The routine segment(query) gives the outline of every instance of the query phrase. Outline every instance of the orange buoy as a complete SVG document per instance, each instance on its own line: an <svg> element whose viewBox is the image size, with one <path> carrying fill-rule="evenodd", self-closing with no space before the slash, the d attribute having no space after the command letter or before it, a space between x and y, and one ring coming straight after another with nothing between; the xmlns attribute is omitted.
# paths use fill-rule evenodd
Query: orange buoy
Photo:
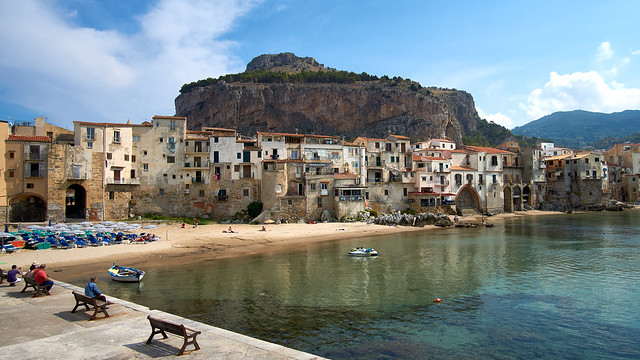
<svg viewBox="0 0 640 360"><path fill-rule="evenodd" d="M434 301L434 302L439 303L443 300L439 298L436 298Z"/></svg>

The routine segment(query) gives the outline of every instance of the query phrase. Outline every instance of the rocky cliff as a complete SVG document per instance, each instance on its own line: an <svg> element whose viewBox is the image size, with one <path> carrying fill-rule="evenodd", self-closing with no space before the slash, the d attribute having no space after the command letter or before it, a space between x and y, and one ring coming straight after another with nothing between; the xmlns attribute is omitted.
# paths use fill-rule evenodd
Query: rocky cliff
<svg viewBox="0 0 640 360"><path fill-rule="evenodd" d="M217 81L211 85L193 87L176 98L175 103L177 116L186 116L189 120L189 129L198 129L203 126L233 128L247 135L254 135L256 130L263 131L333 135L379 137L383 138L390 134L405 135L416 141L431 138L448 138L461 145L463 135L475 131L478 118L472 96L464 91L441 89L424 89L412 81L384 78L371 81L355 81L351 83L258 83ZM261 71L274 69L295 71L336 71L319 64L311 58L295 58L280 55L263 55L254 59L248 66L248 71Z"/></svg>

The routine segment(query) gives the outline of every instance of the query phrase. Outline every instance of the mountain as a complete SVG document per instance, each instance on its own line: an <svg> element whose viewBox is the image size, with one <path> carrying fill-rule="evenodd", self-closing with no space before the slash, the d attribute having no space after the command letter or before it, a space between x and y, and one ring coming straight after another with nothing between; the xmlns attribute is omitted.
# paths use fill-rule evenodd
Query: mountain
<svg viewBox="0 0 640 360"><path fill-rule="evenodd" d="M559 146L573 148L593 148L600 140L607 139L621 138L640 131L640 110L629 110L609 114L577 110L565 112L558 112L548 115L519 127L513 128L512 133L531 137L549 138Z"/></svg>
<svg viewBox="0 0 640 360"><path fill-rule="evenodd" d="M411 80L400 77L377 76L361 73L342 71L326 67L310 57L300 58L291 53L261 55L253 59L244 73L224 75L216 79L209 78L183 85L175 102L176 116L187 116L190 129L198 129L203 126L233 128L246 135L253 135L257 131L335 135L351 138L362 136L384 138L390 134L405 135L416 141L431 138L448 138L461 145L463 136L472 136L479 141L489 141L478 132L478 124L482 122L477 113L473 98L469 93L453 89L426 88ZM495 124L485 122L481 125L503 129L510 135L509 131Z"/></svg>

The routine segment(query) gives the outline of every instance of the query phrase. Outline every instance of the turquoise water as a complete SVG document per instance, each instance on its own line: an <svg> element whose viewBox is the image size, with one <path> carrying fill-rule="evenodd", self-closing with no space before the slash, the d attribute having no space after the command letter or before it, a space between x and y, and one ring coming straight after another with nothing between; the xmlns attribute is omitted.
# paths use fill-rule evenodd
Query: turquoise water
<svg viewBox="0 0 640 360"><path fill-rule="evenodd" d="M358 359L493 358L499 359L548 358L578 359L601 358L640 358L640 211L517 218L486 229L453 229L349 240L342 242L304 246L294 251L236 259L216 260L174 268L148 268L142 285L110 282L105 273L98 285L105 293L251 336L334 359ZM377 258L352 258L344 254L357 245L374 248L382 254ZM84 285L85 279L79 279L73 284ZM432 302L438 296L442 303Z"/></svg>

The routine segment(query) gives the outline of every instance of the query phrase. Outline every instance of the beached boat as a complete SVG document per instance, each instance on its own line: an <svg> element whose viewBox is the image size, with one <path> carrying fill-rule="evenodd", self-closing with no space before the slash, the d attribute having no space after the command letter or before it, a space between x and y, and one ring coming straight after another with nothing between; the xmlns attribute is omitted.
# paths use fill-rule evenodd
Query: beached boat
<svg viewBox="0 0 640 360"><path fill-rule="evenodd" d="M377 256L379 255L377 251L371 248L367 248L359 247L358 248L354 248L350 250L348 254L352 256Z"/></svg>
<svg viewBox="0 0 640 360"><path fill-rule="evenodd" d="M114 281L127 282L140 282L144 276L146 272L134 268L128 267L119 266L114 264L110 269L109 267L108 273Z"/></svg>

